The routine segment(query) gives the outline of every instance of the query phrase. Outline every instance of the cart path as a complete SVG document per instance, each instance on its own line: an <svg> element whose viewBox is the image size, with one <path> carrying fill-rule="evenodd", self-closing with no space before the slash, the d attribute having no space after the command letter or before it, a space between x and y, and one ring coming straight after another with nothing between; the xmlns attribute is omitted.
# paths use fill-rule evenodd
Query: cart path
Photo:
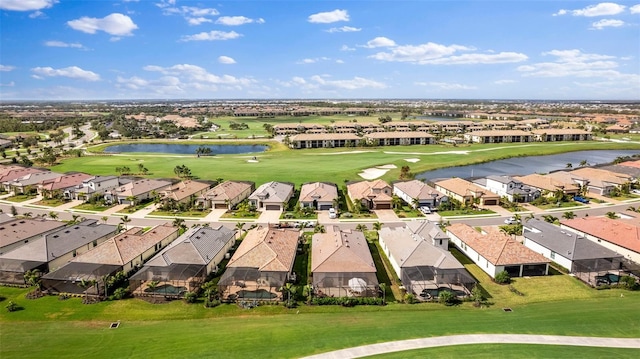
<svg viewBox="0 0 640 359"><path fill-rule="evenodd" d="M599 347L622 348L640 349L640 338L615 338L547 335L507 334L470 334L468 335L459 335L435 337L396 341L354 347L305 357L305 359L336 359L357 358L388 353L418 349L458 345L475 344L533 344Z"/></svg>

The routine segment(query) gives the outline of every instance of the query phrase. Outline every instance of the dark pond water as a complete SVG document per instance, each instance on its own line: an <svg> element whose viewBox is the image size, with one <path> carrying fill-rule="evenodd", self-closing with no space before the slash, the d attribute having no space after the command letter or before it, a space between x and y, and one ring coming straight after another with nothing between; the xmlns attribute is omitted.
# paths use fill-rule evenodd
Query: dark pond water
<svg viewBox="0 0 640 359"><path fill-rule="evenodd" d="M181 154L196 154L196 150L200 147L205 147L211 149L211 154L242 154L259 152L263 152L267 150L268 146L262 145L200 145L178 144L156 144L142 143L140 144L128 144L116 145L107 147L104 151L110 153L126 153L133 152L156 153Z"/></svg>
<svg viewBox="0 0 640 359"><path fill-rule="evenodd" d="M567 164L571 163L574 168L578 168L582 160L586 160L589 165L594 165L612 162L616 157L640 154L640 150L593 150L589 151L583 151L571 152L553 155L520 157L493 161L480 164L445 168L421 173L416 175L416 178L432 180L444 178L458 177L462 178L479 177L484 177L490 175L526 175L534 173L546 173L567 168Z"/></svg>

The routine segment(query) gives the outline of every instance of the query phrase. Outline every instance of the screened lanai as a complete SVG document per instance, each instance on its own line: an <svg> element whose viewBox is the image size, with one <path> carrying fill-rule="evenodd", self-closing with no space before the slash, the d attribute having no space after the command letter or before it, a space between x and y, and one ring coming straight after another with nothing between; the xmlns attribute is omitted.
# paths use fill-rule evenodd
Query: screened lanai
<svg viewBox="0 0 640 359"><path fill-rule="evenodd" d="M374 297L378 295L378 281L375 272L316 272L313 273L313 286L315 294L319 296L348 297Z"/></svg>
<svg viewBox="0 0 640 359"><path fill-rule="evenodd" d="M0 283L22 285L26 284L25 282L24 275L28 270L39 269L42 271L46 268L46 262L24 260L20 259L12 259L0 258Z"/></svg>
<svg viewBox="0 0 640 359"><path fill-rule="evenodd" d="M86 292L82 285L84 279L84 283L91 282L95 282L94 285L86 290L89 295L104 295L104 279L122 270L122 266L92 263L74 262L69 263L54 271L47 274L42 277L42 287L54 293L72 293L81 294Z"/></svg>
<svg viewBox="0 0 640 359"><path fill-rule="evenodd" d="M228 267L218 283L218 288L221 293L223 298L232 300L237 299L252 299L269 300L282 299L281 296L280 288L285 285L288 278L288 273L279 271L274 272L266 271L261 271L257 268L239 267Z"/></svg>
<svg viewBox="0 0 640 359"><path fill-rule="evenodd" d="M401 280L405 288L417 296L426 291L434 290L438 290L443 288L447 288L451 290L459 296L468 295L476 282L474 278L463 268L438 268L431 266L413 266L402 268L402 276Z"/></svg>
<svg viewBox="0 0 640 359"><path fill-rule="evenodd" d="M192 292L197 290L202 284L206 278L207 274L205 265L199 264L179 264L175 263L168 266L145 266L129 279L131 293L137 296L173 296L182 297L188 291Z"/></svg>

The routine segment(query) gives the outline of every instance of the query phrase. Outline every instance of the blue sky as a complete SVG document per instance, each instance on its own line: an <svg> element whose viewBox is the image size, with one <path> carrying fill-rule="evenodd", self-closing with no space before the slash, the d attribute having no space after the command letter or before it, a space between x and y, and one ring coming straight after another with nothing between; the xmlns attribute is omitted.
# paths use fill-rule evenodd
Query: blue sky
<svg viewBox="0 0 640 359"><path fill-rule="evenodd" d="M163 0L78 1L70 0L0 0L0 100L182 99L314 99L389 98L460 99L640 100L640 1L595 2L587 1L456 1L197 1Z"/></svg>

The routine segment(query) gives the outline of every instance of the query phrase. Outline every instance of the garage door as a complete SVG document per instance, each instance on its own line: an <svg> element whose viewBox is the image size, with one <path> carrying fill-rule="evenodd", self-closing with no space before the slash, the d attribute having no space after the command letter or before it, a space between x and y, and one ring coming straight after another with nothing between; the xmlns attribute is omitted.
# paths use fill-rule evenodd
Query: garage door
<svg viewBox="0 0 640 359"><path fill-rule="evenodd" d="M216 205L215 203L215 209L226 209L228 208L226 204L222 203L222 204L217 203Z"/></svg>
<svg viewBox="0 0 640 359"><path fill-rule="evenodd" d="M266 205L265 208L267 210L280 210L280 205Z"/></svg>
<svg viewBox="0 0 640 359"><path fill-rule="evenodd" d="M484 205L496 205L498 204L497 202L499 201L495 200L485 200L484 203Z"/></svg>
<svg viewBox="0 0 640 359"><path fill-rule="evenodd" d="M320 208L318 209L323 210L328 210L333 207L331 206L333 205L327 204L325 205L320 205Z"/></svg>
<svg viewBox="0 0 640 359"><path fill-rule="evenodd" d="M391 204L378 204L376 207L376 209L391 209Z"/></svg>

